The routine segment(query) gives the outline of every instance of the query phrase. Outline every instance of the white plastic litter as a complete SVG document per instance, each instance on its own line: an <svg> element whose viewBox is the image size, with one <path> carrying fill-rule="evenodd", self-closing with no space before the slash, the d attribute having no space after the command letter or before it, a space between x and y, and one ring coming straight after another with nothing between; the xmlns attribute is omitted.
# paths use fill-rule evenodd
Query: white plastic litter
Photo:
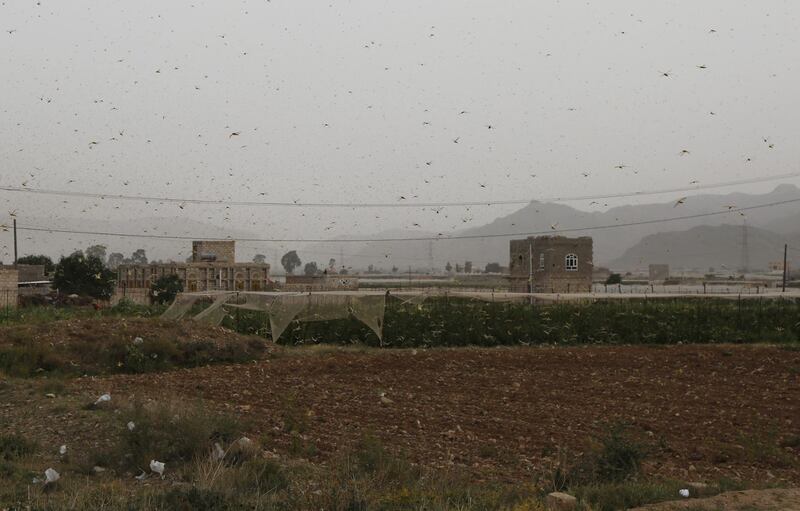
<svg viewBox="0 0 800 511"><path fill-rule="evenodd" d="M140 337L136 337L135 339L134 337L133 344L135 345L139 345L143 344L144 340Z"/></svg>
<svg viewBox="0 0 800 511"><path fill-rule="evenodd" d="M223 459L225 456L225 452L224 450L219 443L214 443L212 455L213 459L218 461Z"/></svg>
<svg viewBox="0 0 800 511"><path fill-rule="evenodd" d="M144 471L139 475L134 477L136 478L134 479L141 480L139 481L144 480L147 478L147 473Z"/></svg>
<svg viewBox="0 0 800 511"><path fill-rule="evenodd" d="M159 474L162 478L164 477L165 463L154 460L151 460L150 464L150 468L152 472Z"/></svg>
<svg viewBox="0 0 800 511"><path fill-rule="evenodd" d="M689 489L680 489L679 492L680 496L686 498L690 497L690 493Z"/></svg>
<svg viewBox="0 0 800 511"><path fill-rule="evenodd" d="M106 402L110 402L111 400L111 395L107 393L102 395L95 401L94 405L99 405Z"/></svg>
<svg viewBox="0 0 800 511"><path fill-rule="evenodd" d="M135 423L133 421L129 421L127 424L127 429L130 431L134 431L134 430L136 427Z"/></svg>
<svg viewBox="0 0 800 511"><path fill-rule="evenodd" d="M65 445L61 445L59 449L59 454L63 456L64 455L67 453L67 446Z"/></svg>
<svg viewBox="0 0 800 511"><path fill-rule="evenodd" d="M45 484L51 484L56 482L60 479L60 475L57 471L52 468L48 468L45 472Z"/></svg>

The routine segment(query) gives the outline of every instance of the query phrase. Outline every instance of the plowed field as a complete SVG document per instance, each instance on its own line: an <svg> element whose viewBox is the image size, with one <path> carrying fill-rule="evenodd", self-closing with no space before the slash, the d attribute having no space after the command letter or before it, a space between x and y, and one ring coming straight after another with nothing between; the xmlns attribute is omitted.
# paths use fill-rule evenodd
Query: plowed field
<svg viewBox="0 0 800 511"><path fill-rule="evenodd" d="M203 398L211 408L235 412L251 421L251 429L279 454L287 452L292 441L286 421L301 422L303 439L315 448L308 455L320 462L367 431L378 434L390 448L404 452L415 462L434 467L458 466L471 472L477 480L530 481L533 475L545 473L558 448L575 453L588 448L592 437L610 423L625 422L650 448L645 470L653 475L694 480L716 480L724 476L752 481L800 483L800 352L775 346L712 346L451 349L378 351L331 350L306 352L291 350L252 364L183 369L165 373L78 380L74 385L89 392L160 399L170 396L186 399Z"/></svg>

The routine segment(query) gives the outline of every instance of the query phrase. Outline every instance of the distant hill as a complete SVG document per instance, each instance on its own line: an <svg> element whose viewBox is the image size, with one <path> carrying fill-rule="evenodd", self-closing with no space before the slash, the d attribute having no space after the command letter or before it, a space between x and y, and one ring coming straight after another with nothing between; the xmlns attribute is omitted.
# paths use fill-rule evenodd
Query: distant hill
<svg viewBox="0 0 800 511"><path fill-rule="evenodd" d="M718 195L707 194L690 197L682 204L675 206L675 200L645 205L615 207L603 212L589 212L578 210L565 204L532 202L519 210L485 225L458 231L457 235L479 236L509 233L550 232L552 226L561 229L589 228L589 230L570 232L569 236L590 235L594 238L595 264L606 265L621 258L623 254L646 236L665 231L678 231L704 225L711 226L740 223L745 219L737 212L697 218L608 229L591 229L610 225L695 215L724 210L730 206L740 208L800 198L800 189L794 185L782 184L768 194L756 195L737 193ZM351 263L375 264L422 267L427 265L429 251L433 252L435 266L442 268L446 262L470 260L479 265L495 261L507 265L509 240L523 235L519 235L464 240L412 241L397 243L372 242L368 244L348 243L341 246L331 244L323 247L328 250L356 254ZM748 211L746 218L749 226L765 228L774 224L781 234L800 232L800 223L793 222L793 218L800 220L800 203L792 203L779 206ZM393 231L391 236L374 237L418 237L426 233L400 231ZM764 260L772 257L772 246L764 248ZM751 243L755 256L761 257L758 243ZM740 251L735 251L737 258Z"/></svg>
<svg viewBox="0 0 800 511"><path fill-rule="evenodd" d="M743 266L743 227L735 225L722 225L720 226L702 226L683 231L665 232L647 236L628 250L620 257L608 263L611 268L623 270L646 269L649 264L665 263L674 268L705 270L709 268L737 270ZM791 238L761 228L747 227L747 233L749 252L749 268L753 270L762 270L768 268L768 263L782 260L785 242L790 244L800 242L800 237ZM795 253L790 255L790 260L798 259Z"/></svg>

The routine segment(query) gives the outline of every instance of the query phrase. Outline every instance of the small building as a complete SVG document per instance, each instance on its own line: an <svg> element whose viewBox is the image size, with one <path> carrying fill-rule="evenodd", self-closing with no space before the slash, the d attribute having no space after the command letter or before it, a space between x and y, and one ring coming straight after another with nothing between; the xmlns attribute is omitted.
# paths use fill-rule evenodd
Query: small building
<svg viewBox="0 0 800 511"><path fill-rule="evenodd" d="M592 287L593 261L593 241L591 237L568 238L561 236L540 236L510 241L510 291L515 292L558 293L575 293L590 292Z"/></svg>
<svg viewBox="0 0 800 511"><path fill-rule="evenodd" d="M350 276L334 274L319 274L315 275L286 275L286 279L284 289L287 291L301 291L305 292L316 291L334 291L357 290L359 287L359 279Z"/></svg>
<svg viewBox="0 0 800 511"><path fill-rule="evenodd" d="M0 310L16 309L18 302L18 292L19 272L16 267L8 266L0 266Z"/></svg>
<svg viewBox="0 0 800 511"><path fill-rule="evenodd" d="M124 298L140 303L149 302L149 292L152 284L162 276L177 275L182 282L184 290L188 292L217 291L264 291L274 288L274 282L269 279L270 265L265 263L235 263L235 241L195 241L193 243L192 258L190 262L182 263L148 264L122 264L117 269L117 286L112 302L116 302Z"/></svg>
<svg viewBox="0 0 800 511"><path fill-rule="evenodd" d="M18 264L16 267L18 271L18 292L19 296L43 296L51 293L51 281L46 274L44 265L30 265Z"/></svg>
<svg viewBox="0 0 800 511"><path fill-rule="evenodd" d="M651 284L656 283L663 283L670 279L670 269L669 265L665 264L649 264L649 281Z"/></svg>

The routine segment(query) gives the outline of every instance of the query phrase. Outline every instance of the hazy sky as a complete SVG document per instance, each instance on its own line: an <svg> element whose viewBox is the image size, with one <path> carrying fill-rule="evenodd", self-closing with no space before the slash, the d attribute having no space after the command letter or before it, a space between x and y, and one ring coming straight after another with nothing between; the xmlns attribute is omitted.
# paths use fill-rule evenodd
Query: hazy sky
<svg viewBox="0 0 800 511"><path fill-rule="evenodd" d="M94 192L241 200L371 202L515 199L661 188L748 178L797 171L800 103L800 3L791 1L690 0L649 2L605 0L601 2L426 0L301 1L9 0L0 3L0 185ZM0 224L16 209L20 224L27 217L47 217L56 228L61 218L128 219L140 216L192 217L218 225L237 225L264 237L331 237L396 229L445 232L487 222L515 207L452 209L447 216L428 210L314 210L185 206L35 197L0 191ZM764 192L776 184L740 186L739 191ZM654 199L674 200L673 194Z"/></svg>

